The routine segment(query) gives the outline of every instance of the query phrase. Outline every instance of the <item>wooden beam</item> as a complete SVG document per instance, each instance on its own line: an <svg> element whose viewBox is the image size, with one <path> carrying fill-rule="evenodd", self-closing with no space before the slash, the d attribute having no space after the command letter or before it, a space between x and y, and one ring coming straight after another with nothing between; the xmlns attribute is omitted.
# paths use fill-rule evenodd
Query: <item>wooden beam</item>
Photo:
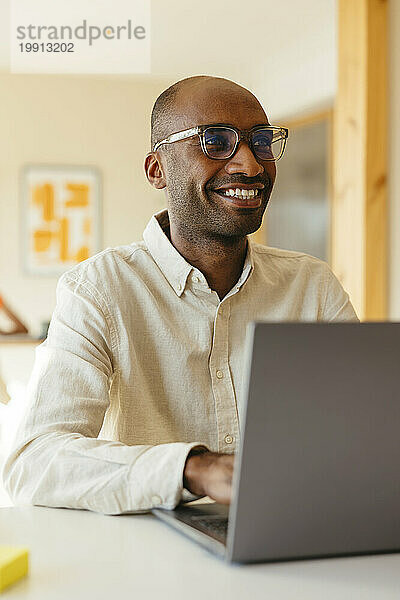
<svg viewBox="0 0 400 600"><path fill-rule="evenodd" d="M359 316L362 320L384 320L387 314L387 185L387 74L387 4L386 0L338 0L338 88L333 120L333 192L332 215L332 266L350 295Z"/></svg>

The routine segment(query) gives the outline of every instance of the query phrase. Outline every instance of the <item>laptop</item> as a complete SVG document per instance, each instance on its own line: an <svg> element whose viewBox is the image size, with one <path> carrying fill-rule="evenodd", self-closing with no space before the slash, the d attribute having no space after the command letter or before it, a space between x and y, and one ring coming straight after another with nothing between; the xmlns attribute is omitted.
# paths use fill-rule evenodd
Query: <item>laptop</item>
<svg viewBox="0 0 400 600"><path fill-rule="evenodd" d="M247 328L244 394L240 416L241 442L235 460L232 503L229 507L215 503L179 505L175 510L153 509L155 515L228 561L243 563L400 551L400 323L275 323L251 322Z"/></svg>

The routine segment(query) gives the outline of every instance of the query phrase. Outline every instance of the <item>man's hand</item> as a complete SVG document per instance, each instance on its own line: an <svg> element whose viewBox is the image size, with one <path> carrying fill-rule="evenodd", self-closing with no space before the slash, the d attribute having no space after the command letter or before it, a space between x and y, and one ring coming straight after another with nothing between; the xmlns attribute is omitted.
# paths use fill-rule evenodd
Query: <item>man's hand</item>
<svg viewBox="0 0 400 600"><path fill-rule="evenodd" d="M232 479L234 463L234 455L216 453L205 451L206 452L189 454L184 471L184 487L194 494L208 496L217 502L223 504L230 504L231 500L232 486Z"/></svg>

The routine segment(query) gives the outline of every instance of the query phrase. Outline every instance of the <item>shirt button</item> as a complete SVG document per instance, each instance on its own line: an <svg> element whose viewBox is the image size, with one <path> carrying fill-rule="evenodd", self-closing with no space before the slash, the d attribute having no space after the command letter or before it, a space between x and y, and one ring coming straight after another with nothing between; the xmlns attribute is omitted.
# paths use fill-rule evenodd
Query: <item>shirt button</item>
<svg viewBox="0 0 400 600"><path fill-rule="evenodd" d="M198 283L200 281L199 277L195 276L194 275L192 279L194 281L192 282Z"/></svg>
<svg viewBox="0 0 400 600"><path fill-rule="evenodd" d="M182 285L180 284L177 285L177 290L180 291L182 290Z"/></svg>
<svg viewBox="0 0 400 600"><path fill-rule="evenodd" d="M160 497L161 496L155 495L151 497L151 502L153 506L153 507L158 506L162 504L162 501Z"/></svg>
<svg viewBox="0 0 400 600"><path fill-rule="evenodd" d="M216 375L218 379L222 379L224 376L223 372L221 370L217 370L216 373Z"/></svg>
<svg viewBox="0 0 400 600"><path fill-rule="evenodd" d="M229 445L233 443L234 439L234 437L229 434L227 434L224 439L225 443Z"/></svg>

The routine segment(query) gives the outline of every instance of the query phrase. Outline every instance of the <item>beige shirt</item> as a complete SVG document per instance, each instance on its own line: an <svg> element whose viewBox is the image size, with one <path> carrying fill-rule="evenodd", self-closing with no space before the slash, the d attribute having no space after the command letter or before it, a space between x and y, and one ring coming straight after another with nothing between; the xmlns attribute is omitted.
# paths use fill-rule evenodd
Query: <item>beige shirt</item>
<svg viewBox="0 0 400 600"><path fill-rule="evenodd" d="M62 276L57 286L57 302L46 341L37 349L36 362L30 382L27 410L4 470L5 487L16 503L78 508L111 514L149 510L153 507L173 508L183 499L194 499L183 487L183 471L188 452L201 443L214 451L233 453L238 446L240 406L242 402L244 344L247 323L253 320L284 321L344 321L357 319L347 295L325 262L304 254L270 248L250 241L242 275L221 302L216 292L210 289L204 275L185 260L172 245L164 231L168 226L168 215L165 209L152 217L143 234L144 241L121 247L107 249L75 267Z"/></svg>

